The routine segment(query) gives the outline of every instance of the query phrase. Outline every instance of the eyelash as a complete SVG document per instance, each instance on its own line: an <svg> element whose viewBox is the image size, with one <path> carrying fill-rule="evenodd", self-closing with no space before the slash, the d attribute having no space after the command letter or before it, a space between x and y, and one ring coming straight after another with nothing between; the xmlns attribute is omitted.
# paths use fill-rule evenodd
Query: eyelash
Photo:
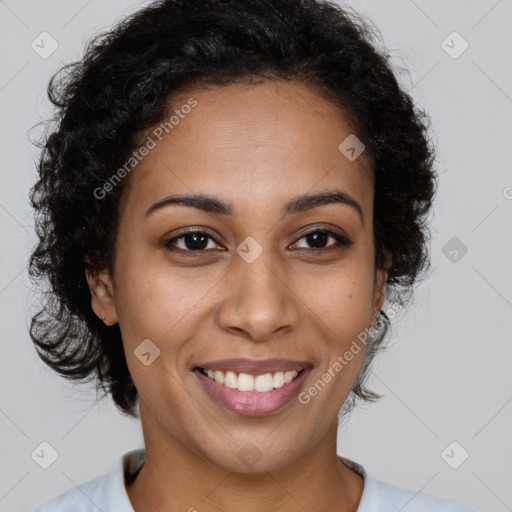
<svg viewBox="0 0 512 512"><path fill-rule="evenodd" d="M353 244L351 240L344 236L329 230L317 228L303 234L293 245L297 244L301 240L312 234L323 234L328 235L336 240L337 243L329 245L325 248L315 249L317 248L303 249L304 250L316 253L325 253L334 250L338 250L343 248L347 248ZM190 230L180 234L180 235L172 238L165 242L164 243L164 247L170 251L178 250L187 253L195 253L199 255L204 252L206 252L206 249L198 250L194 250L172 247L174 243L190 235L198 234L199 235L206 235L206 237L218 244L213 237L206 232L201 230Z"/></svg>

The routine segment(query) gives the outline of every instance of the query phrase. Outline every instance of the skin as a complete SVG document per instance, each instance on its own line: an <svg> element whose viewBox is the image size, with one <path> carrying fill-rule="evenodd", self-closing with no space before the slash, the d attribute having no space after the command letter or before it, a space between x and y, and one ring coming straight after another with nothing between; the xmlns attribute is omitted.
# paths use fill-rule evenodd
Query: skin
<svg viewBox="0 0 512 512"><path fill-rule="evenodd" d="M139 404L147 461L127 492L136 511L240 511L288 511L321 510L356 511L363 489L364 480L336 457L337 415L357 378L363 362L364 348L306 405L294 399L281 411L263 416L244 417L229 411L208 395L191 369L197 363L227 358L286 358L310 361L314 368L300 390L308 390L373 322L383 305L386 270L374 268L373 225L373 185L364 153L352 162L337 147L353 130L340 109L307 84L274 81L258 85L242 84L188 90L172 103L176 109L193 96L199 103L133 170L122 198L113 278L106 272L88 276L94 312L109 325L119 324L129 368L139 393ZM154 202L174 193L204 193L231 202L235 210L233 217L209 213L181 205L169 205L144 218L144 213ZM282 216L283 205L296 196L334 189L345 191L361 205L363 221L354 207L339 203L318 206L306 212ZM191 237L176 242L174 252L163 243L193 227L203 228L211 237L197 258ZM162 352L149 367L142 364L133 352L144 339L150 339ZM303 235L314 228L329 229L352 240L350 247L339 247L332 236L316 242ZM264 251L250 264L234 251L250 235ZM250 441L262 458L248 466L236 455Z"/></svg>

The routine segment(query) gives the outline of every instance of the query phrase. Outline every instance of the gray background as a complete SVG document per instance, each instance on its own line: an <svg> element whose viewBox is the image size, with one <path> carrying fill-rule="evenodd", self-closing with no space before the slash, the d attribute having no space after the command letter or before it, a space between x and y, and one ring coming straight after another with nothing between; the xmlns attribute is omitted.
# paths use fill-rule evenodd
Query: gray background
<svg viewBox="0 0 512 512"><path fill-rule="evenodd" d="M440 182L433 223L433 275L418 288L415 305L394 322L390 350L377 361L372 389L386 395L379 404L357 410L339 429L338 452L364 465L371 476L411 490L456 500L478 511L512 511L512 370L512 176L509 152L512 142L512 1L367 0L347 3L374 21L393 53L395 64L410 70L399 78L418 103L431 114L437 147ZM80 58L85 40L143 4L131 1L68 0L64 1L0 0L0 32L2 64L0 70L1 145L0 204L0 315L2 356L0 360L0 511L26 511L67 489L108 471L122 453L143 445L139 422L119 415L110 401L97 402L92 387L69 384L46 369L35 353L28 335L29 320L37 302L26 273L26 262L35 241L28 191L35 178L34 159L38 152L28 141L28 129L49 115L45 89L49 78L61 64ZM58 451L58 459L46 471L35 463L30 454L45 440ZM60 46L45 60L30 47L43 30L49 32ZM455 59L448 55L441 43L455 30L469 43L469 48ZM458 443L448 460L456 465L465 449L470 456L456 470L449 466L441 453L454 441ZM466 245L468 252L454 262L448 242ZM461 49L461 40L448 41L453 53Z"/></svg>

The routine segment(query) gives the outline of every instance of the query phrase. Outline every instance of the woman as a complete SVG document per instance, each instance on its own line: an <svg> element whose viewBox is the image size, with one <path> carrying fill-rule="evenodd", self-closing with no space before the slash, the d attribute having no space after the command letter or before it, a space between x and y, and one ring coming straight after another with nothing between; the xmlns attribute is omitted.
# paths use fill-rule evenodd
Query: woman
<svg viewBox="0 0 512 512"><path fill-rule="evenodd" d="M30 260L31 276L48 276L53 293L31 324L31 336L43 360L62 375L81 380L94 375L122 412L141 418L145 449L127 453L108 474L56 498L37 511L99 510L116 512L270 510L405 511L467 511L455 503L407 491L369 477L362 466L336 454L337 414L347 415L358 400L371 401L380 398L365 386L370 364L387 334L390 314L403 306L428 262L426 219L435 191L434 151L427 138L427 119L398 84L385 56L374 49L370 27L336 5L312 0L162 0L142 9L89 46L83 61L67 67L64 76L50 82L50 97L57 108L57 124L46 140L39 164L40 178L30 197L38 215L39 245Z"/></svg>

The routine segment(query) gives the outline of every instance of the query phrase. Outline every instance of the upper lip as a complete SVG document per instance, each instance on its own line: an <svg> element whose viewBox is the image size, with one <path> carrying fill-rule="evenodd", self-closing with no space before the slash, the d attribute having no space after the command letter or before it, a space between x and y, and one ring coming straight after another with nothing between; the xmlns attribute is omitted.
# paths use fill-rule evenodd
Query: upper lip
<svg viewBox="0 0 512 512"><path fill-rule="evenodd" d="M229 371L249 374L252 375L262 375L268 373L272 373L280 371L299 371L312 367L311 363L305 361L301 361L286 359L278 359L276 358L263 360L243 359L228 359L205 362L197 365L196 367L206 369L222 371Z"/></svg>

